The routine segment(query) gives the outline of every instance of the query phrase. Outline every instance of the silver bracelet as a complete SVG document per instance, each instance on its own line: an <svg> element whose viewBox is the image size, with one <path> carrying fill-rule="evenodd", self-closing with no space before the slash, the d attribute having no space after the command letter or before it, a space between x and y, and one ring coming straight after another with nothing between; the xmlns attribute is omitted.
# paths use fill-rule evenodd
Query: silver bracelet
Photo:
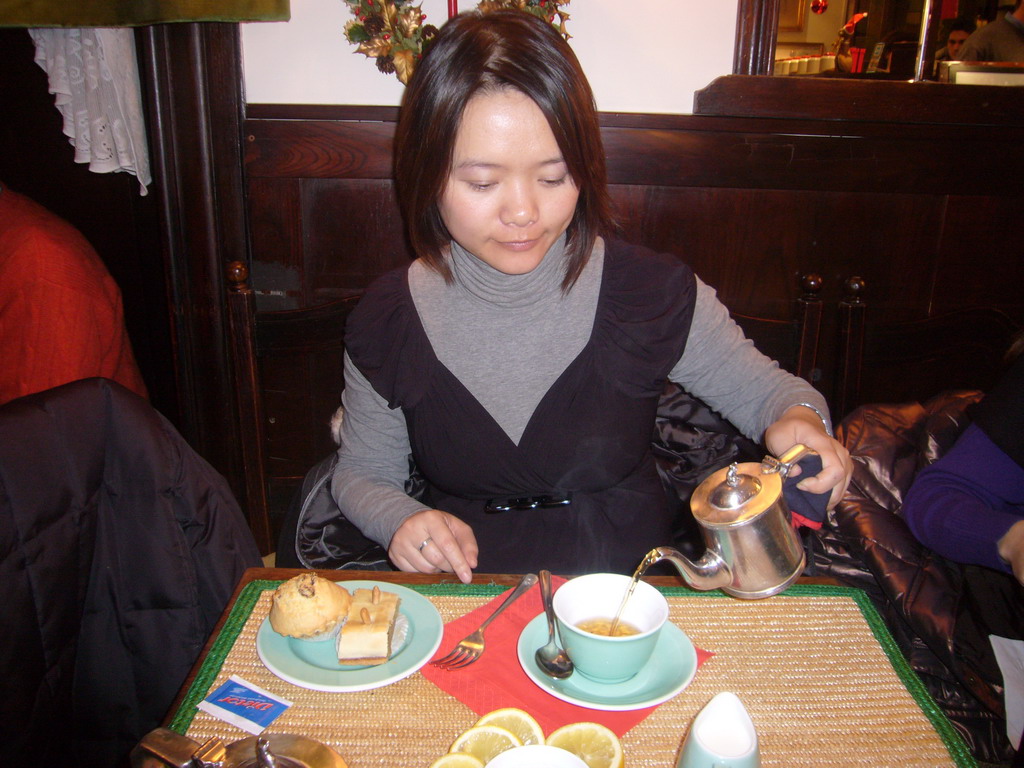
<svg viewBox="0 0 1024 768"><path fill-rule="evenodd" d="M831 425L822 412L818 408L811 404L802 402L789 406L789 408L800 406L805 407L815 412L821 421L828 436L834 438L834 434Z"/></svg>

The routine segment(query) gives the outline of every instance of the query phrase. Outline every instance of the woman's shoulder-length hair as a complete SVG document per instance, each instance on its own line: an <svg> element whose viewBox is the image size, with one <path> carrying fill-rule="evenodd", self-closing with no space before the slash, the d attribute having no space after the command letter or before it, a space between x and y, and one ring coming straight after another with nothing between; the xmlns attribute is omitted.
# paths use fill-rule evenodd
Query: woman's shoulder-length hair
<svg viewBox="0 0 1024 768"><path fill-rule="evenodd" d="M580 197L567 230L567 267L562 289L568 290L583 270L597 236L610 234L614 227L598 118L591 89L573 51L552 25L528 13L514 10L485 13L474 11L458 15L444 25L414 73L403 100L395 136L394 167L399 202L410 242L416 255L450 281L452 277L444 258L451 237L441 218L438 203L448 182L457 134L467 102L476 94L507 88L517 90L532 99L546 117Z"/></svg>

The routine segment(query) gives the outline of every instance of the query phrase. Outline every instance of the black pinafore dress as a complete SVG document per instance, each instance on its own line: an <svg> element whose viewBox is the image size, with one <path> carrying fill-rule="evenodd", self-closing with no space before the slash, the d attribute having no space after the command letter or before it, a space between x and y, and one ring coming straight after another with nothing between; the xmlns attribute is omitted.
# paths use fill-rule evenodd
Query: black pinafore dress
<svg viewBox="0 0 1024 768"><path fill-rule="evenodd" d="M405 268L388 273L371 286L349 319L345 346L354 363L382 397L405 414L414 462L426 480L424 503L458 516L473 528L479 547L478 572L525 572L545 568L564 575L601 571L631 573L648 550L672 542L671 520L650 448L657 403L668 373L683 353L693 314L695 283L692 271L676 258L609 240L593 330L587 344L545 394L530 419L518 445L436 357L413 304ZM572 496L570 505L487 512L488 501L541 496ZM494 376L529 376L512 365Z"/></svg>

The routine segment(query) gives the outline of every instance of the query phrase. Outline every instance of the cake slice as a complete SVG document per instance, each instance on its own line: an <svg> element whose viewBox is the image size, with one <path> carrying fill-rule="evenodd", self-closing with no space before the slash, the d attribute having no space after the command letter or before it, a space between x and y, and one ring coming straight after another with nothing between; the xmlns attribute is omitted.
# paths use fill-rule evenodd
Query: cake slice
<svg viewBox="0 0 1024 768"><path fill-rule="evenodd" d="M385 592L375 586L371 589L358 589L354 591L347 619L338 638L337 651L339 663L343 665L377 665L386 662L391 654L391 644L400 600L397 594Z"/></svg>

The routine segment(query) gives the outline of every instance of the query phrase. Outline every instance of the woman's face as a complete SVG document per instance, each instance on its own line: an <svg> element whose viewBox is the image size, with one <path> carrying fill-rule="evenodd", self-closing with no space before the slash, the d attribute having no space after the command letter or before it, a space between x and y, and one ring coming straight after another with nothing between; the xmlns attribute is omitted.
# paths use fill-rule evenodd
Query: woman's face
<svg viewBox="0 0 1024 768"><path fill-rule="evenodd" d="M494 269L507 274L525 274L534 269L542 260L546 252L567 228L574 214L579 192L568 171L555 138L542 112L530 98L514 89L478 94L467 103L455 141L452 169L439 203L440 216L455 241Z"/></svg>

